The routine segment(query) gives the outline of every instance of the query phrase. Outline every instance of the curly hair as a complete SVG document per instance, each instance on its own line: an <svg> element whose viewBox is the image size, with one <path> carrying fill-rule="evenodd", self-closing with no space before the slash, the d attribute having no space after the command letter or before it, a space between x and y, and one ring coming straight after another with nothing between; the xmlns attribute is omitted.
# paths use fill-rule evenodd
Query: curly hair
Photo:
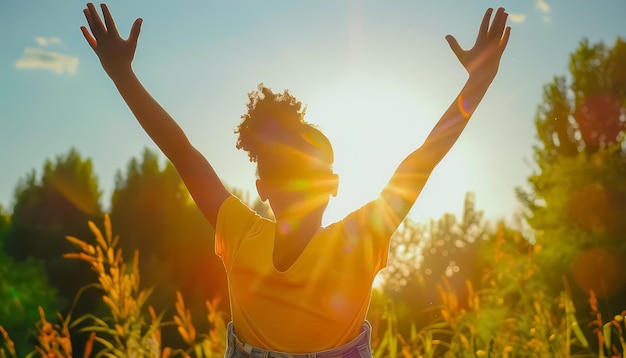
<svg viewBox="0 0 626 358"><path fill-rule="evenodd" d="M305 106L286 90L281 93L275 93L261 83L256 90L248 94L249 100L247 113L241 116L242 120L235 131L239 135L236 144L237 149L242 149L248 153L250 161L258 163L260 158L270 158L277 153L271 149L276 148L277 144L283 144L310 154L316 161L320 161L331 167L333 160L333 152L330 143L324 134L313 125L303 120L306 110Z"/></svg>

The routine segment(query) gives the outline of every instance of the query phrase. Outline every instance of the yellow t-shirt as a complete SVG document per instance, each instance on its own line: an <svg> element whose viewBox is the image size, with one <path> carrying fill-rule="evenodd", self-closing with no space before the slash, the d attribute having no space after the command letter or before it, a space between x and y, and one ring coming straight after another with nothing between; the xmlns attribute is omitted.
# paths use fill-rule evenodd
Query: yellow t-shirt
<svg viewBox="0 0 626 358"><path fill-rule="evenodd" d="M374 201L350 214L344 219L318 231L291 267L283 272L276 270L273 264L273 249L275 233L275 223L259 216L235 197L231 195L222 205L219 211L216 228L216 253L222 258L228 277L232 319L239 338L252 345L270 350L295 353L320 351L341 346L357 336L365 319L371 296L372 283L378 271L386 265L389 239L398 224L381 201Z"/></svg>

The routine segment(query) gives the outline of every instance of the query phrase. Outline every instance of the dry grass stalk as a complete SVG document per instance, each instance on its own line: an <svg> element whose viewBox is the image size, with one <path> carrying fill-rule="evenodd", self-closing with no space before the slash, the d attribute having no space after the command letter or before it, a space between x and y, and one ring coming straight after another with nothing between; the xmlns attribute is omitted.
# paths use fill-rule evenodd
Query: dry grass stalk
<svg viewBox="0 0 626 358"><path fill-rule="evenodd" d="M10 337L7 331L0 324L0 333L1 333L4 340L4 347L0 347L0 358L2 358L17 357L15 349L15 345L13 341Z"/></svg>
<svg viewBox="0 0 626 358"><path fill-rule="evenodd" d="M79 248L82 252L64 254L65 258L79 259L87 262L98 275L98 285L103 291L102 299L111 313L111 317L102 319L91 315L80 317L78 321L91 319L92 325L85 328L84 331L98 332L102 336L94 336L94 340L103 345L105 349L100 354L104 356L127 357L158 357L160 353L160 332L161 316L154 315L152 320L149 324L144 321L142 310L152 290L140 289L140 277L138 269L138 251L133 254L132 270L128 270L122 255L122 250L116 247L120 236L113 236L110 217L105 214L104 227L104 234L91 220L88 224L95 237L96 247L70 235L66 239Z"/></svg>

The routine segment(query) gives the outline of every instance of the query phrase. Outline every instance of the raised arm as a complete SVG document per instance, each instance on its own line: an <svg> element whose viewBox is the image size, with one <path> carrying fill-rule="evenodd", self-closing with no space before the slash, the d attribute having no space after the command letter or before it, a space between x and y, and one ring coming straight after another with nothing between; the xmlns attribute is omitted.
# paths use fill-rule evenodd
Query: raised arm
<svg viewBox="0 0 626 358"><path fill-rule="evenodd" d="M404 218L411 208L422 190L434 168L448 152L457 140L492 82L498 70L500 59L507 44L510 33L510 27L506 27L507 13L499 7L491 23L492 8L487 10L482 21L476 41L473 47L468 50L463 50L453 36L449 35L446 38L451 48L461 63L468 72L469 77L465 85L438 122L434 127L423 144L404 159L395 172L381 194L382 198L399 222Z"/></svg>
<svg viewBox="0 0 626 358"><path fill-rule="evenodd" d="M132 69L132 64L142 23L142 19L137 19L132 26L128 39L121 38L111 14L106 5L101 5L104 23L98 14L93 4L89 3L84 11L89 27L82 26L81 30L87 41L98 57L106 73L113 81L119 92L145 131L173 164L187 187L196 204L212 226L215 227L218 211L222 202L230 195L207 160L190 143L185 134L176 122L160 105L143 86Z"/></svg>

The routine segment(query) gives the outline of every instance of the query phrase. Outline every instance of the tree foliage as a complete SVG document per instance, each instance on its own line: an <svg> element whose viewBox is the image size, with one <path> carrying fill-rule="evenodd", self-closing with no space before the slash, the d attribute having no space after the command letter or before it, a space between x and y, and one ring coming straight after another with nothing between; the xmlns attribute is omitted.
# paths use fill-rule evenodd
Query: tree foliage
<svg viewBox="0 0 626 358"><path fill-rule="evenodd" d="M610 303L626 301L626 269L621 258L626 254L626 242L623 237L626 227L626 143L624 139L626 123L626 43L619 37L611 48L602 43L591 44L584 39L570 57L569 76L556 77L544 87L543 101L538 107L535 123L539 143L533 148L537 169L529 179L530 189L526 191L518 189L518 196L527 209L527 221L535 233L534 239L540 250L537 259L547 283L557 291L563 288L563 277L574 283L574 297L578 307L586 307L586 299L591 290L606 303L605 308L621 306Z"/></svg>
<svg viewBox="0 0 626 358"><path fill-rule="evenodd" d="M14 205L10 226L4 238L5 252L19 263L29 258L42 261L50 284L57 289L65 303L65 309L69 306L79 289L92 280L91 274L84 264L76 262L68 264L61 256L71 248L65 239L66 235L84 235L89 232L85 222L96 219L102 215L99 202L100 194L97 181L92 168L91 160L82 158L75 149L71 149L68 153L46 161L40 178L36 178L35 170L20 182L15 193Z"/></svg>
<svg viewBox="0 0 626 358"><path fill-rule="evenodd" d="M98 221L103 214L100 208L98 183L93 173L91 161L81 157L77 150L71 149L68 153L46 161L40 177L34 170L21 180L16 191L12 218L0 208L0 304L14 315L10 317L0 314L0 323L14 331L18 338L28 336L26 330L38 318L37 303L54 316L57 310L66 316L74 299L78 298L72 314L78 316L88 312L97 314L103 307L97 304L97 290L85 289L79 299L77 293L96 279L86 263L80 260L64 260L62 256L73 249L66 236L91 237L87 222ZM136 250L141 253L142 282L148 287L159 287L148 302L157 309L171 313L171 304L176 298L177 290L186 296L190 310L195 317L206 310L206 302L222 302L219 308L228 311L226 276L222 262L214 253L214 231L192 201L174 167L167 160L163 166L157 154L146 149L140 158L131 158L124 172L118 172L115 179L115 188L111 198L111 216L118 232L125 239L119 244L126 255L125 261L130 263ZM263 216L272 217L269 208L258 200L250 200L249 195L241 190L232 190ZM29 323L13 328L21 318L16 305L26 308ZM76 352L80 352L85 342L78 334L75 340ZM54 289L46 286L49 280Z"/></svg>
<svg viewBox="0 0 626 358"><path fill-rule="evenodd" d="M480 250L488 236L488 225L483 219L483 212L476 209L474 193L467 193L464 202L463 215L460 221L455 215L447 213L437 220L432 220L428 225L418 224L406 218L392 238L390 245L390 255L388 267L382 272L384 283L383 288L386 294L394 299L397 311L400 316L418 318L419 324L429 324L434 318L432 309L442 302L436 286L445 284L453 288L462 302L467 302L465 298L468 294L467 282L471 282L478 287L489 258L481 257ZM408 325L400 329L409 330Z"/></svg>
<svg viewBox="0 0 626 358"><path fill-rule="evenodd" d="M579 47L570 55L569 76L555 76L552 81L544 86L542 103L538 107L535 123L540 144L534 147L535 158L540 170L552 164L561 157L572 157L583 151L590 153L596 152L601 148L606 148L623 141L624 122L624 100L626 96L626 57L626 43L618 37L613 47L608 47L602 42L592 45L586 40L581 41Z"/></svg>
<svg viewBox="0 0 626 358"><path fill-rule="evenodd" d="M38 308L40 307L48 313L48 318L52 319L57 308L56 292L49 284L42 264L31 258L17 263L0 250L0 322L5 329L15 333L13 337L16 345L16 351L24 353L30 348L29 339L29 334L33 326L40 318Z"/></svg>
<svg viewBox="0 0 626 358"><path fill-rule="evenodd" d="M10 218L9 214L7 214L1 204L0 206L0 247L2 247L2 241L6 232L8 229L10 225Z"/></svg>
<svg viewBox="0 0 626 358"><path fill-rule="evenodd" d="M95 292L86 292L79 304L72 308L72 304L83 288L96 278L84 262L69 262L61 257L72 248L65 239L65 235L82 236L89 232L86 221L98 219L102 214L99 201L100 195L97 179L93 172L91 160L82 158L76 149L71 149L68 153L45 161L41 176L37 178L35 170L28 174L19 184L15 194L13 210L10 223L3 240L4 251L9 258L2 266L7 270L9 294L26 308L28 313L24 319L32 321L38 304L45 307L54 302L55 308L46 311L53 315L58 311L66 314L71 309L78 314L94 311L96 307ZM59 294L55 297L48 284ZM81 335L77 334L77 344L80 344ZM25 336L25 332L20 331L18 335Z"/></svg>
<svg viewBox="0 0 626 358"><path fill-rule="evenodd" d="M39 318L38 310L39 306L51 311L55 308L56 298L56 291L49 286L45 273L41 264L31 259L20 263L15 263L13 259L5 254L3 248L3 238L10 226L10 217L0 205L0 316L2 325L8 329L18 333L14 338L19 352L23 352L27 349L28 331Z"/></svg>
<svg viewBox="0 0 626 358"><path fill-rule="evenodd" d="M140 159L132 158L128 164L125 173L118 172L111 202L111 219L115 226L115 231L125 239L119 243L129 262L137 249L141 254L140 267L142 274L142 282L148 287L160 287L152 295L149 302L157 311L169 309L172 302L176 300L176 292L180 291L187 298L187 302L192 312L202 312L206 309L205 302L216 297L227 298L227 285L223 264L214 253L214 231L194 204L181 179L172 164L167 161L162 166L157 154L146 149ZM222 300L227 304L228 300Z"/></svg>

